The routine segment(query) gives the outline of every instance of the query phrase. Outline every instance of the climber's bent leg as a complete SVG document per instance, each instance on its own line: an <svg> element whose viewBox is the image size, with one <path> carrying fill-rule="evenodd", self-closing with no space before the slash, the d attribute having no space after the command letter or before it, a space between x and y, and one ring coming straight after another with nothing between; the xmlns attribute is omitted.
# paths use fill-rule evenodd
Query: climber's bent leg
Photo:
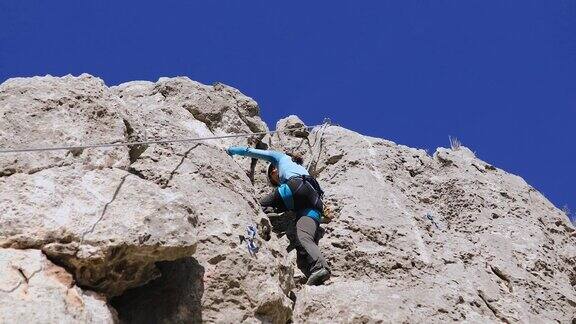
<svg viewBox="0 0 576 324"><path fill-rule="evenodd" d="M308 254L304 248L299 246L296 249L296 256L297 254L296 263L298 268L305 276L307 279L310 275L310 265L308 261Z"/></svg>
<svg viewBox="0 0 576 324"><path fill-rule="evenodd" d="M320 269L328 269L328 266L315 240L319 224L313 219L307 216L301 216L298 220L296 226L296 232L299 245L306 251L306 260L309 266L309 273L312 273Z"/></svg>

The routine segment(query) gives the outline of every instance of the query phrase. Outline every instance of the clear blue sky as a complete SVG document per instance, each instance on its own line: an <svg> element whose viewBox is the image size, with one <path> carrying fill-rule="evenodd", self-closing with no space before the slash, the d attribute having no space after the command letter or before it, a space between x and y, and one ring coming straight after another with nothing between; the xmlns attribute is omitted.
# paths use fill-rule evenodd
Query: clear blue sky
<svg viewBox="0 0 576 324"><path fill-rule="evenodd" d="M178 1L47 1L1 0L0 5L0 81L17 76L78 74L86 72L103 78L108 85L139 79L156 81L159 77L185 75L204 83L222 82L236 87L259 102L263 117L272 127L277 119L290 114L298 114L308 124L319 123L325 116L353 130L433 152L437 146L448 146L448 135L457 136L481 158L501 168L522 176L559 207L568 204L576 212L576 150L574 129L576 121L576 0L454 1L266 1L262 0Z"/></svg>

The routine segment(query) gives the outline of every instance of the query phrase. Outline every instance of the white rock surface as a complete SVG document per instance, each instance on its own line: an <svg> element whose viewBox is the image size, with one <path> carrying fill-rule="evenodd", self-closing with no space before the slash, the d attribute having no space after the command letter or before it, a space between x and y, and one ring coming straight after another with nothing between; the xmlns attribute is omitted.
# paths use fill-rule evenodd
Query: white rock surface
<svg viewBox="0 0 576 324"><path fill-rule="evenodd" d="M162 144L111 149L92 149L72 152L64 151L2 155L0 162L0 247L41 250L55 262L64 266L82 286L106 294L119 308L121 321L133 315L150 298L155 301L162 298L151 292L159 283L150 283L140 294L142 302L125 303L121 297L130 288L144 285L166 271L178 276L174 280L201 297L201 314L182 310L198 299L181 296L182 307L157 310L167 320L243 321L254 318L284 322L291 316L292 301L286 296L292 286L291 268L282 257L280 246L273 241L262 248L257 258L250 257L239 238L248 224L257 224L262 216L248 178L238 163L229 158L223 148L233 144L250 144L252 139L241 138L200 142ZM0 86L0 111L7 126L0 131L0 147L16 148L23 146L62 145L175 138L182 139L228 134L266 131L267 127L259 118L258 104L235 89L222 85L206 86L185 78L162 79L157 82L132 82L108 89L101 80L88 75L78 77L11 79ZM185 284L186 279L199 277L172 270L191 257L184 267L201 276L202 285ZM30 122L43 129L37 135ZM154 264L158 262L164 262L159 270ZM72 116L69 121L58 116Z"/></svg>
<svg viewBox="0 0 576 324"><path fill-rule="evenodd" d="M159 190L156 186L120 169L87 170L68 166L51 168L29 175L20 173L0 179L0 246L4 247L40 249L74 273L76 279L80 284L110 295L120 295L125 289L141 285L158 276L153 263L159 260L173 260L193 254L196 242L195 224L198 218L187 204L181 194L166 190Z"/></svg>
<svg viewBox="0 0 576 324"><path fill-rule="evenodd" d="M319 156L318 162L313 161L319 180L327 191L326 199L334 209L335 219L326 226L328 232L321 242L334 271L333 284L323 287L308 287L298 294L294 316L298 321L389 322L503 321L508 322L571 322L576 314L576 237L574 229L564 214L520 178L498 169L474 157L471 151L463 147L459 150L440 149L431 157L424 152L379 139L366 137L339 127L327 127L322 137L322 149L308 156ZM427 218L429 213L437 226Z"/></svg>
<svg viewBox="0 0 576 324"><path fill-rule="evenodd" d="M113 323L116 317L115 311L109 308L104 297L89 291L84 291L76 286L71 275L62 268L53 264L38 250L0 249L0 323Z"/></svg>

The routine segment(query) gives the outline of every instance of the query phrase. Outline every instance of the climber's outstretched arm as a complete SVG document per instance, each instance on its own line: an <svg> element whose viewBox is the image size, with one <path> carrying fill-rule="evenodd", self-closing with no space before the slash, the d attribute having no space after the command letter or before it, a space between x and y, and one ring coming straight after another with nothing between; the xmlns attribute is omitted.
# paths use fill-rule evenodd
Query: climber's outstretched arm
<svg viewBox="0 0 576 324"><path fill-rule="evenodd" d="M267 150L263 150L246 147L231 147L227 149L228 154L232 156L235 155L239 155L244 156L261 159L277 164L280 160L286 156L284 153L276 151Z"/></svg>

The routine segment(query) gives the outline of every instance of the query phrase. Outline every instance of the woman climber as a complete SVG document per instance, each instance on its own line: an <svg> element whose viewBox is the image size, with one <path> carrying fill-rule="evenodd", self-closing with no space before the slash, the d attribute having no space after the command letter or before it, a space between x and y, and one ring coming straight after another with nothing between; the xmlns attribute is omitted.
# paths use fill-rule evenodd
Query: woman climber
<svg viewBox="0 0 576 324"><path fill-rule="evenodd" d="M268 168L268 178L271 184L277 188L273 192L261 199L260 203L264 207L272 207L276 210L284 211L289 210L295 211L296 215L295 229L296 235L297 265L307 278L307 285L320 285L329 278L331 273L325 260L321 253L317 244L319 239L320 225L323 209L322 197L323 193L317 182L302 165L302 157L295 155L290 155L277 151L253 149L246 147L230 147L227 151L230 156L238 155L261 159L271 162Z"/></svg>

